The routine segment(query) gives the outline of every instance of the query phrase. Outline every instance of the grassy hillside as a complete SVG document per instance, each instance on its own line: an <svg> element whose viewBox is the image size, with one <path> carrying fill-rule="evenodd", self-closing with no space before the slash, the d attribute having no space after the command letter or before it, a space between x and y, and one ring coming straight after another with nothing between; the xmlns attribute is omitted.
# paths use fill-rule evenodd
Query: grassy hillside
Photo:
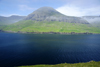
<svg viewBox="0 0 100 67"><path fill-rule="evenodd" d="M95 27L96 27L100 29L100 22L96 22L94 23L90 23Z"/></svg>
<svg viewBox="0 0 100 67"><path fill-rule="evenodd" d="M80 63L70 64L66 63L53 65L35 65L31 66L33 65L29 66L18 66L21 67L100 67L100 62L91 61L91 62L84 63Z"/></svg>
<svg viewBox="0 0 100 67"><path fill-rule="evenodd" d="M87 24L73 23L62 22L54 21L49 22L45 21L37 21L27 20L25 21L21 21L7 26L3 28L1 28L5 31L11 31L18 32L16 31L29 32L61 32L72 33L70 32L82 33L86 32L93 33L100 33L100 29L97 28L92 26L93 25Z"/></svg>

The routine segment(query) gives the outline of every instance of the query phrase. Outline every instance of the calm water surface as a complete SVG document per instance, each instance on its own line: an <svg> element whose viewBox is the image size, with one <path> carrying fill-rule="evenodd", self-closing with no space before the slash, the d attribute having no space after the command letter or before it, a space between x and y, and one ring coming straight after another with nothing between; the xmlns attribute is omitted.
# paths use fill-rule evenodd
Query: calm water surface
<svg viewBox="0 0 100 67"><path fill-rule="evenodd" d="M96 61L100 61L100 36L99 34L87 35L67 35L51 34L26 34L10 33L0 33L0 67L11 67L16 66L27 65L44 64L52 64L65 63L70 63L87 62L92 60Z"/></svg>

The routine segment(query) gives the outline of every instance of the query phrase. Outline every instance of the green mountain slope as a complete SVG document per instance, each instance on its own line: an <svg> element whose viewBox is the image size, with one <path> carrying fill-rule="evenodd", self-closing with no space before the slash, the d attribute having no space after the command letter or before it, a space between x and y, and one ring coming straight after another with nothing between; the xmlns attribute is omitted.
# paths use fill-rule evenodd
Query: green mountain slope
<svg viewBox="0 0 100 67"><path fill-rule="evenodd" d="M95 22L90 24L93 24L91 25L100 29L100 22Z"/></svg>
<svg viewBox="0 0 100 67"><path fill-rule="evenodd" d="M17 31L26 32L61 32L72 33L70 32L82 33L86 32L93 33L100 33L100 29L97 28L92 26L93 25L87 24L73 23L63 22L53 21L47 22L49 21L38 21L27 20L23 21L20 21L16 23L9 25L3 28L1 29L5 31L10 31L19 32Z"/></svg>
<svg viewBox="0 0 100 67"><path fill-rule="evenodd" d="M63 32L68 33L72 33L70 32L79 33L87 33L85 32L94 33L100 33L100 29L96 27L95 27L90 24L85 20L83 18L70 16L66 16L62 14L54 9L50 7L44 7L37 9L37 10L30 14L28 16L23 19L23 21L20 21L16 23L9 25L0 27L0 29L6 31L11 32L9 31L16 32L39 32L39 33L43 32L41 33L46 32L56 32L65 33Z"/></svg>

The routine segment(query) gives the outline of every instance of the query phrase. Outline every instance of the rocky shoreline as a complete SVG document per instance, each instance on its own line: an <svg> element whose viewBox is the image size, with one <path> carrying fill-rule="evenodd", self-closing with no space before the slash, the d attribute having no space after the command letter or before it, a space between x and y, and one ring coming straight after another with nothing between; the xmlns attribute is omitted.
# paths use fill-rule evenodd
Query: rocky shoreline
<svg viewBox="0 0 100 67"><path fill-rule="evenodd" d="M0 32L4 32L11 33L24 33L37 34L95 34L93 33L86 32L82 33L77 33L73 32L69 33L63 32L28 32L16 31L18 32L10 31L6 31L0 30Z"/></svg>

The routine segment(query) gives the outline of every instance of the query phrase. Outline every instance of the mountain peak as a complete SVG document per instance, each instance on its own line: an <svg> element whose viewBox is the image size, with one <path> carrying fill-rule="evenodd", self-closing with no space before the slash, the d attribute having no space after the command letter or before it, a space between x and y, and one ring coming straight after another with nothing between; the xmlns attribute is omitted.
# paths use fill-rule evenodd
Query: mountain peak
<svg viewBox="0 0 100 67"><path fill-rule="evenodd" d="M56 11L54 8L50 7L42 7L33 12L38 12L36 11L40 12L39 11L45 12L48 11L46 12L51 11Z"/></svg>
<svg viewBox="0 0 100 67"><path fill-rule="evenodd" d="M42 7L38 9L31 14L42 16L46 16L59 15L63 15L54 9L55 8L49 7Z"/></svg>
<svg viewBox="0 0 100 67"><path fill-rule="evenodd" d="M79 17L74 17L66 16L62 14L53 8L51 7L42 7L38 9L32 13L28 15L25 19L25 20L29 20L42 21L55 21L64 22L77 23L88 23L88 22Z"/></svg>
<svg viewBox="0 0 100 67"><path fill-rule="evenodd" d="M44 10L42 9L47 10L56 10L54 8L50 7L42 7L37 10Z"/></svg>

